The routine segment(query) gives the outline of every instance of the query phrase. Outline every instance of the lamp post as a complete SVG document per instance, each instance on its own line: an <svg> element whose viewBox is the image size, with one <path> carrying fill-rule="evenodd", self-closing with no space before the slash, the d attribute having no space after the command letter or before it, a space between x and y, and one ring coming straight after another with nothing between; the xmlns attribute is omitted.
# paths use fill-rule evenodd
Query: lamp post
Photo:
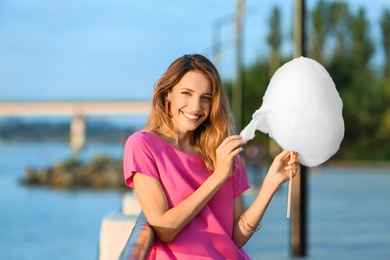
<svg viewBox="0 0 390 260"><path fill-rule="evenodd" d="M214 64L217 68L219 67L222 54L222 50L221 35L220 31L221 27L234 21L234 19L233 15L227 15L217 19L213 22L212 33L212 55Z"/></svg>
<svg viewBox="0 0 390 260"><path fill-rule="evenodd" d="M236 46L236 53L235 57L236 67L236 77L232 93L233 94L232 99L232 109L236 119L236 125L238 129L236 130L241 130L242 126L242 103L243 81L242 56L242 22L245 10L245 0L236 0L236 9L235 26L236 36L235 34Z"/></svg>

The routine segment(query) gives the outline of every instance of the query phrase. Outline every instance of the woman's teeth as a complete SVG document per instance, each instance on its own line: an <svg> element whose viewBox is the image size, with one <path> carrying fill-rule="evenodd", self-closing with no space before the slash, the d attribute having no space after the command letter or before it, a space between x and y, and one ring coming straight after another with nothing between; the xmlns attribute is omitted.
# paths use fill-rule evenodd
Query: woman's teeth
<svg viewBox="0 0 390 260"><path fill-rule="evenodd" d="M198 115L196 116L189 114L183 112L184 115L188 118L194 120L198 119L201 117Z"/></svg>

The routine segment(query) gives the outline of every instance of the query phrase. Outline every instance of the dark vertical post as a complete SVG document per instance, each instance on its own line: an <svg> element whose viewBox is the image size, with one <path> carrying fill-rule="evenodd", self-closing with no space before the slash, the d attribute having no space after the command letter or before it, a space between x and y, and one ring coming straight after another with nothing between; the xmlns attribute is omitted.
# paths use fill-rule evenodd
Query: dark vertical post
<svg viewBox="0 0 390 260"><path fill-rule="evenodd" d="M293 187L292 202L293 200L292 209L292 213L291 236L291 252L293 256L306 256L307 252L307 189L307 168L303 166L301 168L301 174L296 176L293 181Z"/></svg>
<svg viewBox="0 0 390 260"><path fill-rule="evenodd" d="M232 102L232 107L236 120L237 131L240 131L242 126L242 96L243 84L242 53L242 21L244 13L244 4L245 6L244 0L236 0L237 4L236 9L235 25L236 37L236 80L233 88L232 95L233 93Z"/></svg>
<svg viewBox="0 0 390 260"><path fill-rule="evenodd" d="M293 35L294 39L294 58L300 57L301 56L305 56L305 5L305 1L303 0L295 0L294 24L294 31Z"/></svg>
<svg viewBox="0 0 390 260"><path fill-rule="evenodd" d="M307 195L307 168L303 166L301 168L301 174L296 176L293 181L292 208L291 240L291 252L293 256L306 256L307 250ZM305 56L305 0L295 0L294 30L294 58Z"/></svg>

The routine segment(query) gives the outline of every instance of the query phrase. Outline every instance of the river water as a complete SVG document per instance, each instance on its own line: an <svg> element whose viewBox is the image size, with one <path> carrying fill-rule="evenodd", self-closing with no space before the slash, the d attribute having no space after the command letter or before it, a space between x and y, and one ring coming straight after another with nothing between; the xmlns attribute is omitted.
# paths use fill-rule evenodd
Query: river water
<svg viewBox="0 0 390 260"><path fill-rule="evenodd" d="M0 143L0 259L64 259L71 260L98 259L99 233L102 219L107 213L120 211L123 193L112 191L70 191L24 187L17 182L24 176L27 166L41 167L48 166L71 156L72 152L67 143ZM310 172L309 178L308 219L308 238L307 259L390 259L390 169L350 168L337 168L325 166ZM253 259L290 259L290 220L286 218L287 184L277 192L264 217L262 229L254 235L244 248ZM110 155L120 159L123 154L123 144L89 144L81 155L84 160L100 154ZM253 193L248 193L245 197L245 203L250 203L253 199Z"/></svg>

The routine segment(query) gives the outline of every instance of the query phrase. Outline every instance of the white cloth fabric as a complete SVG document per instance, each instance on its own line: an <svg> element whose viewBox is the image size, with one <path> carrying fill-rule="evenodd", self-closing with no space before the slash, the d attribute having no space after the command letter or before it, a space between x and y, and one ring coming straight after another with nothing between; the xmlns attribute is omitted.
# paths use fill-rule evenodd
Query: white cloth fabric
<svg viewBox="0 0 390 260"><path fill-rule="evenodd" d="M262 106L252 115L252 120L243 130L240 134L245 140L251 140L255 135L255 131L258 130L268 134L285 150L298 152L301 163L309 167L316 166L326 161L337 152L344 136L344 121L342 115L343 104L338 92L332 79L324 67L318 62L308 58L300 57L288 62L278 69L273 76L264 95Z"/></svg>

